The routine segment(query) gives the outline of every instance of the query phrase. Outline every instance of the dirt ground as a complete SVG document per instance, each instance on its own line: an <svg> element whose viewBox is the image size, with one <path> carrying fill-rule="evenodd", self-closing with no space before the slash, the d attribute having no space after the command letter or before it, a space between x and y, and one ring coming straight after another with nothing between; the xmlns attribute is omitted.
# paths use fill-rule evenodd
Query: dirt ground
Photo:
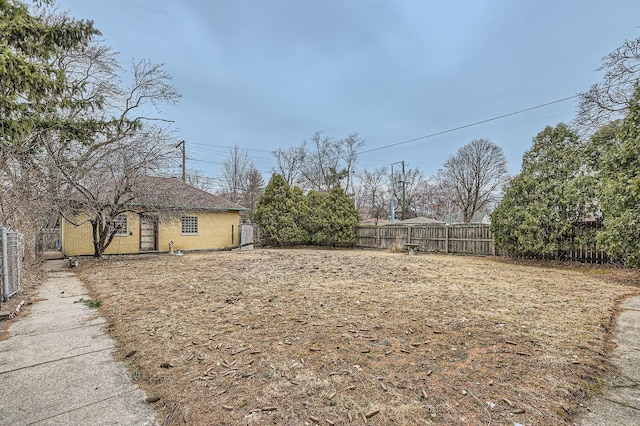
<svg viewBox="0 0 640 426"><path fill-rule="evenodd" d="M600 391L611 351L609 336L615 320L617 301L640 293L637 272L621 269L510 262L499 259L420 254L416 255L358 250L264 249L249 251L111 257L100 260L82 260L77 271L95 299L102 301L100 309L134 380L146 391L165 425L262 424L295 425L393 424L528 425L570 424L575 415L589 408L589 397Z"/></svg>

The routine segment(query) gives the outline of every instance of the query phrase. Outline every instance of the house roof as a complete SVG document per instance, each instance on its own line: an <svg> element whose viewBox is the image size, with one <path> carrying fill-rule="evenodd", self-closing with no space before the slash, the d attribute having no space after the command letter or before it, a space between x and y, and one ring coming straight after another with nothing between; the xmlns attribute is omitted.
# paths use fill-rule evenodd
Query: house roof
<svg viewBox="0 0 640 426"><path fill-rule="evenodd" d="M490 215L484 212L476 212L473 216L469 223L477 223L490 224ZM446 215L444 219L446 223L455 224L464 223L463 216L462 212L459 212L447 215Z"/></svg>
<svg viewBox="0 0 640 426"><path fill-rule="evenodd" d="M398 221L394 223L390 224L391 225L413 225L434 224L444 224L445 222L431 218L423 217L419 217Z"/></svg>
<svg viewBox="0 0 640 426"><path fill-rule="evenodd" d="M384 219L380 219L370 218L371 219L366 219L359 222L360 225L381 225L390 224L392 223L388 220Z"/></svg>
<svg viewBox="0 0 640 426"><path fill-rule="evenodd" d="M213 211L227 210L240 211L244 211L248 209L238 204L197 188L178 179L168 177L146 176L141 180L142 187L148 189L142 191L135 197L134 201L129 204L178 209L189 209Z"/></svg>

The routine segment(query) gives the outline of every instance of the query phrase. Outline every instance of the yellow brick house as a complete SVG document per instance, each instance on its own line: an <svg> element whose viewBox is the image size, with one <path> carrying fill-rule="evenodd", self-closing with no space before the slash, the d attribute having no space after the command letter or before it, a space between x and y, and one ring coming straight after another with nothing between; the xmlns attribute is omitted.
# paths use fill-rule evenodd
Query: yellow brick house
<svg viewBox="0 0 640 426"><path fill-rule="evenodd" d="M148 177L155 188L165 194L162 205L154 205L132 202L129 209L112 220L118 231L103 254L128 254L150 252L169 252L171 242L174 249L183 251L215 249L235 246L240 243L240 212L249 210L237 204L184 183L174 178ZM65 219L61 219L61 251L65 256L94 255L94 250L91 223L83 220L83 214L79 213L74 218L75 225ZM176 200L169 206L167 200Z"/></svg>

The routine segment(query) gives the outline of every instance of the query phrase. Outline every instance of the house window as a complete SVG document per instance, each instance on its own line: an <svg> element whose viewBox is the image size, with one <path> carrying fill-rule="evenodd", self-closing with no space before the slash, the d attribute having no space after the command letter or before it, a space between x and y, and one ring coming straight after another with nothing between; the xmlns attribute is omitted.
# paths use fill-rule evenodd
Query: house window
<svg viewBox="0 0 640 426"><path fill-rule="evenodd" d="M128 235L127 232L127 214L118 214L111 223L111 229L115 231L115 236L124 236Z"/></svg>
<svg viewBox="0 0 640 426"><path fill-rule="evenodd" d="M197 234L198 232L198 217L194 216L185 216L183 217L182 218L182 234Z"/></svg>

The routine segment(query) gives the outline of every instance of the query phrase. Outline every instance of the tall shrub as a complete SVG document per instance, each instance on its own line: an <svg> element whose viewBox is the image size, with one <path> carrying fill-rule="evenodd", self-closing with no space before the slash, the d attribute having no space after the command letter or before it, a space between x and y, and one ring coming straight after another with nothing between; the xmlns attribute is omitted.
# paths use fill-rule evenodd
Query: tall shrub
<svg viewBox="0 0 640 426"><path fill-rule="evenodd" d="M281 175L274 174L267 185L264 194L259 201L256 209L255 220L260 226L264 243L281 246L307 242L309 237L304 225L303 220L307 213L306 200L300 191L292 190Z"/></svg>
<svg viewBox="0 0 640 426"><path fill-rule="evenodd" d="M639 87L629 108L629 112L618 129L616 136L616 141L604 155L601 166L600 179L600 185L602 197L601 209L604 217L604 229L598 236L598 241L611 257L633 267L640 267L640 91Z"/></svg>

